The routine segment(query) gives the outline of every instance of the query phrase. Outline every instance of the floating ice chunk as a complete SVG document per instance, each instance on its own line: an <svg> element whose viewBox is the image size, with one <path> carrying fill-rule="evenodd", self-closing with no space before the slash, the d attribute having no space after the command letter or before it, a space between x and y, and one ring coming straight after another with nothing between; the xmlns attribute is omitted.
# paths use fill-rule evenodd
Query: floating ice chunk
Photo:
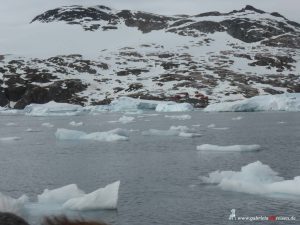
<svg viewBox="0 0 300 225"><path fill-rule="evenodd" d="M72 126L78 127L83 125L83 122L78 122L72 121L68 124Z"/></svg>
<svg viewBox="0 0 300 225"><path fill-rule="evenodd" d="M169 103L162 103L158 104L155 110L158 112L182 112L191 111L193 110L193 106L191 104L187 103L176 103L173 102Z"/></svg>
<svg viewBox="0 0 300 225"><path fill-rule="evenodd" d="M218 127L220 128L215 127L211 129L218 130L228 130L230 128L226 127Z"/></svg>
<svg viewBox="0 0 300 225"><path fill-rule="evenodd" d="M235 112L242 112L265 111L300 111L300 93L290 93L288 94L272 95L258 96L243 100L236 101L232 102L228 102L212 104L205 108L204 111L208 112L215 111L224 112L228 111Z"/></svg>
<svg viewBox="0 0 300 225"><path fill-rule="evenodd" d="M20 137L2 137L4 138L0 138L1 143L2 142L6 142L17 141L21 139Z"/></svg>
<svg viewBox="0 0 300 225"><path fill-rule="evenodd" d="M73 198L69 200L63 204L63 208L73 210L88 210L109 209L115 209L117 208L118 196L120 181L116 181L118 182L115 182L88 194L81 196L82 197Z"/></svg>
<svg viewBox="0 0 300 225"><path fill-rule="evenodd" d="M118 121L121 123L125 124L133 122L135 118L134 117L122 116L121 119L120 117Z"/></svg>
<svg viewBox="0 0 300 225"><path fill-rule="evenodd" d="M226 127L223 127L217 128L215 124L211 124L206 127L209 128L217 130L227 130L230 128Z"/></svg>
<svg viewBox="0 0 300 225"><path fill-rule="evenodd" d="M244 118L241 116L236 117L232 118L232 120L237 121L238 120L242 120Z"/></svg>
<svg viewBox="0 0 300 225"><path fill-rule="evenodd" d="M41 130L34 129L30 128L28 128L24 131L29 132L41 132Z"/></svg>
<svg viewBox="0 0 300 225"><path fill-rule="evenodd" d="M25 110L26 115L35 116L63 116L67 115L71 116L73 115L77 115L83 112L84 110L83 106L64 103L57 103L53 101L52 101L45 104L31 104L25 107L24 112Z"/></svg>
<svg viewBox="0 0 300 225"><path fill-rule="evenodd" d="M210 128L215 128L217 126L215 124L211 124L206 127Z"/></svg>
<svg viewBox="0 0 300 225"><path fill-rule="evenodd" d="M291 180L285 180L281 177L267 165L262 164L259 160L258 162L251 163L241 168L241 171L236 172L234 171L217 171L210 173L208 177L201 177L202 181L206 183L212 184L216 184L224 190L234 191L255 194L267 195L276 197L277 196L281 197L290 195L300 197L300 176L295 177Z"/></svg>
<svg viewBox="0 0 300 225"><path fill-rule="evenodd" d="M9 123L4 124L7 126L16 126L17 124L13 122L9 122Z"/></svg>
<svg viewBox="0 0 300 225"><path fill-rule="evenodd" d="M45 127L52 128L54 127L54 125L48 122L43 123L41 125Z"/></svg>
<svg viewBox="0 0 300 225"><path fill-rule="evenodd" d="M172 116L168 115L165 115L165 118L175 119L180 120L188 120L192 118L190 115L170 115Z"/></svg>
<svg viewBox="0 0 300 225"><path fill-rule="evenodd" d="M28 198L26 195L22 195L20 198L16 199L12 198L1 193L0 194L0 212L6 212L13 213L19 215L21 215L22 214L24 210L24 206L27 201L28 203Z"/></svg>
<svg viewBox="0 0 300 225"><path fill-rule="evenodd" d="M104 132L96 132L87 134L87 133L81 131L71 130L60 128L58 128L55 134L56 138L62 140L91 140L107 142L120 141L124 141L128 140L127 133L128 132L122 129L115 129L110 131Z"/></svg>
<svg viewBox="0 0 300 225"><path fill-rule="evenodd" d="M204 145L197 146L197 150L202 151L212 151L229 152L243 152L254 151L258 151L262 148L261 147L260 145L236 145L226 146L222 146L207 144L202 144Z"/></svg>
<svg viewBox="0 0 300 225"><path fill-rule="evenodd" d="M62 204L69 200L73 198L76 198L84 196L85 194L83 191L78 188L76 184L71 184L66 186L52 190L45 189L42 194L38 195L38 201L39 203L48 204Z"/></svg>
<svg viewBox="0 0 300 225"><path fill-rule="evenodd" d="M149 129L148 131L144 131L143 130L142 135L151 136L175 136L191 138L192 137L196 137L203 136L200 134L191 132L192 130L185 126L171 126L169 130L165 130Z"/></svg>
<svg viewBox="0 0 300 225"><path fill-rule="evenodd" d="M288 122L281 121L276 122L279 124L286 124Z"/></svg>

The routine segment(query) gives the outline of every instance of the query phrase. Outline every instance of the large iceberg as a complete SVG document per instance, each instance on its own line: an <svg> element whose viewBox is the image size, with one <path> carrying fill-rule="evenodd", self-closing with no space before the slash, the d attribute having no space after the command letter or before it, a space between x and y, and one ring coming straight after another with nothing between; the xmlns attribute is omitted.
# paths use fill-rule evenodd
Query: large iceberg
<svg viewBox="0 0 300 225"><path fill-rule="evenodd" d="M121 97L111 102L109 106L109 110L112 111L128 111L147 110L155 110L156 107L159 102L157 101L148 100L136 99L128 97Z"/></svg>
<svg viewBox="0 0 300 225"><path fill-rule="evenodd" d="M289 93L291 94L272 95L258 96L251 98L232 102L228 102L212 104L205 108L204 111L209 112L215 111L216 112L242 112L265 111L300 111L300 93Z"/></svg>
<svg viewBox="0 0 300 225"><path fill-rule="evenodd" d="M35 116L58 116L73 115L77 115L83 112L83 107L79 105L75 105L66 103L59 103L52 101L45 104L31 104L27 106L26 106L24 110L26 115Z"/></svg>
<svg viewBox="0 0 300 225"><path fill-rule="evenodd" d="M76 184L72 184L59 188L51 190L45 189L42 194L38 195L38 201L39 203L48 204L62 204L69 200L70 199L80 197L84 195L85 193L81 190L78 188Z"/></svg>
<svg viewBox="0 0 300 225"><path fill-rule="evenodd" d="M46 205L57 206L56 208L66 209L71 210L82 210L86 211L88 210L111 209L117 209L118 195L119 191L120 181L117 181L104 187L87 194L81 190L74 184L69 185L59 188L51 190L46 189L42 194L38 195L38 204Z"/></svg>
<svg viewBox="0 0 300 225"><path fill-rule="evenodd" d="M120 141L124 141L128 140L127 133L127 131L122 129L116 129L105 132L98 132L88 133L90 134L81 131L65 129L63 128L58 128L55 134L56 138L62 140L91 140L107 142Z"/></svg>
<svg viewBox="0 0 300 225"><path fill-rule="evenodd" d="M260 145L255 145L257 144L251 145L236 145L226 146L222 146L207 144L202 144L204 145L197 146L197 150L202 151L211 151L228 152L244 152L255 151L259 151L261 147Z"/></svg>
<svg viewBox="0 0 300 225"><path fill-rule="evenodd" d="M188 103L183 103L167 102L163 102L159 104L158 104L155 110L158 112L181 112L192 111L194 109L192 105Z"/></svg>
<svg viewBox="0 0 300 225"><path fill-rule="evenodd" d="M116 209L117 207L118 198L118 194L120 183L120 181L116 181L118 182L115 182L88 194L83 195L76 198L69 199L68 201L63 204L63 208L69 209L72 210L87 210L108 209Z"/></svg>
<svg viewBox="0 0 300 225"><path fill-rule="evenodd" d="M251 163L241 168L241 171L217 171L210 173L208 177L201 177L202 181L209 184L217 184L220 188L224 190L241 192L253 194L260 194L262 195L286 197L291 196L291 195L300 199L300 176L295 177L291 180L284 180L282 177L278 176L278 173L272 170L269 166L257 161L258 162Z"/></svg>
<svg viewBox="0 0 300 225"><path fill-rule="evenodd" d="M11 197L5 195L0 192L0 212L6 212L13 213L21 216L24 211L24 207L26 202L28 202L28 197L25 195L24 195L17 199L15 199Z"/></svg>

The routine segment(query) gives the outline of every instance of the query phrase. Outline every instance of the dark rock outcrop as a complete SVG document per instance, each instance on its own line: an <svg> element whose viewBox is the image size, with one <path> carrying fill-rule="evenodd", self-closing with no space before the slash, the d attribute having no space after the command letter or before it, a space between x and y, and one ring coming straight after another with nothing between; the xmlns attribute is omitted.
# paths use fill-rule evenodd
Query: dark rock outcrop
<svg viewBox="0 0 300 225"><path fill-rule="evenodd" d="M71 25L81 25L86 31L94 31L102 27L103 31L114 29L118 29L118 25L123 23L129 27L135 27L144 33L146 33L157 30L164 30L168 32L176 33L180 35L198 37L202 34L221 32L226 32L233 37L242 41L249 43L256 42L264 40L267 45L274 45L274 43L280 41L277 46L286 46L285 44L292 46L289 42L296 42L294 41L288 41L293 35L300 36L295 34L300 31L300 24L289 20L278 13L270 13L269 15L275 19L267 19L263 20L259 19L254 19L256 14L262 15L267 13L252 6L248 5L245 8L227 13L213 12L202 13L195 16L165 16L139 11L135 12L128 10L116 11L104 6L87 7L77 6L70 6L53 9L35 17L32 22L37 21L47 23L55 21L64 21ZM285 36L285 40L273 40L268 44L268 39L288 33L291 35ZM218 22L208 19L211 17L219 17ZM199 18L203 19L202 22L194 19ZM253 16L247 17L248 14Z"/></svg>
<svg viewBox="0 0 300 225"><path fill-rule="evenodd" d="M11 213L0 212L0 225L29 225L24 219L18 216Z"/></svg>

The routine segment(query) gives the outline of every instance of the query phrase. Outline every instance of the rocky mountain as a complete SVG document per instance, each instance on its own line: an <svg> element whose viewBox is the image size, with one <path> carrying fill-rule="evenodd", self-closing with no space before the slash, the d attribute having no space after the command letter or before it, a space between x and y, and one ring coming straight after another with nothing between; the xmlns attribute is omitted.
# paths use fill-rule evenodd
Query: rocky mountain
<svg viewBox="0 0 300 225"><path fill-rule="evenodd" d="M250 6L227 13L211 12L191 16L187 15L164 16L140 11L117 10L104 6L87 7L75 5L62 7L46 11L32 19L30 26L56 29L62 40L70 32L75 34L65 42L72 42L74 38L81 39L84 45L92 44L94 51L93 55L86 54L84 49L78 52L74 45L74 52L44 57L35 57L5 53L0 56L0 106L10 105L15 108L20 109L31 103L46 103L52 100L84 105L108 104L111 100L121 96L158 100L169 100L192 103L195 107L206 107L210 102L229 101L252 97L258 95L300 92L300 24L289 20L278 13L268 13ZM92 43L87 43L81 35L94 36ZM110 40L116 40L121 47L116 48L109 46ZM138 39L136 43L128 41L134 38ZM49 41L50 48L54 46L54 42ZM59 33L62 29L67 32Z"/></svg>

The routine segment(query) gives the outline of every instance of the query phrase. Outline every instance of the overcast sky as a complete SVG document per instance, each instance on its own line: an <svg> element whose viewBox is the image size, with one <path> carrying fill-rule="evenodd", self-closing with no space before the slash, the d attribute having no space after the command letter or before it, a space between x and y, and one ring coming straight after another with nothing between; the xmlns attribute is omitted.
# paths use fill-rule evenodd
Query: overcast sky
<svg viewBox="0 0 300 225"><path fill-rule="evenodd" d="M33 16L48 9L64 5L82 4L89 5L103 4L118 9L135 9L164 14L195 14L210 11L216 11L227 12L234 9L239 9L248 4L252 5L260 9L270 12L277 11L290 19L300 22L300 0L1 0L0 9L0 24L9 23L13 21L18 21L31 20Z"/></svg>

